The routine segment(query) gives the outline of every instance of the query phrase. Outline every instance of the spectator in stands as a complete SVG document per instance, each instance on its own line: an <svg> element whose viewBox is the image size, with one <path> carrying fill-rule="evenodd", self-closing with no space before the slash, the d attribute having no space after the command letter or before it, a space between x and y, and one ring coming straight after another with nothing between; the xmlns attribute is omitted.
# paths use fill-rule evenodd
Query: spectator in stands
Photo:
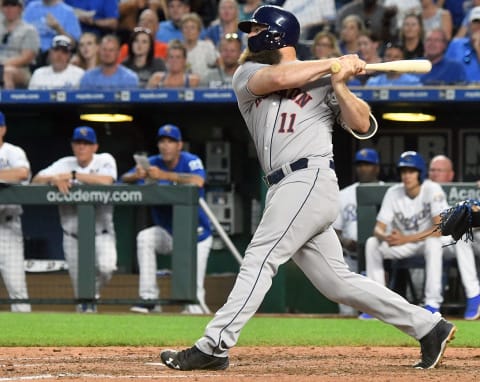
<svg viewBox="0 0 480 382"><path fill-rule="evenodd" d="M139 80L136 73L120 64L117 63L120 48L118 38L114 35L105 35L101 40L99 51L99 55L100 65L93 69L86 71L80 82L80 89L89 90L104 90L135 89L139 87Z"/></svg>
<svg viewBox="0 0 480 382"><path fill-rule="evenodd" d="M444 56L448 43L444 30L440 28L435 28L427 32L424 45L425 47L425 57L432 62L432 68L430 72L420 76L420 81L425 85L447 85L463 83L466 81L466 75L463 67L461 63L456 61L448 60Z"/></svg>
<svg viewBox="0 0 480 382"><path fill-rule="evenodd" d="M476 269L474 253L472 246L472 242L467 242L463 240L456 241L456 245L448 245L455 241L451 236L442 236L443 252L444 258L456 258L461 278L467 299L466 309L464 313L464 319L469 320L475 320L480 317L480 285ZM454 179L454 174L452 161L444 155L437 155L431 159L429 167L429 179L434 182L440 183L451 183Z"/></svg>
<svg viewBox="0 0 480 382"><path fill-rule="evenodd" d="M119 2L119 19L117 33L122 43L128 43L129 38L134 28L138 26L140 16L145 10L149 9L153 11L157 17L158 20L159 16L159 13L163 15L167 14L166 0L123 0Z"/></svg>
<svg viewBox="0 0 480 382"><path fill-rule="evenodd" d="M474 51L470 61L463 61L462 65L467 73L466 75L468 83L480 83L480 31L475 31L471 36L471 43L473 47Z"/></svg>
<svg viewBox="0 0 480 382"><path fill-rule="evenodd" d="M75 89L79 87L80 80L84 73L84 70L77 66L70 64L72 48L72 43L69 37L62 35L58 35L53 38L49 55L49 59L50 65L37 68L32 75L28 88L31 90L52 89Z"/></svg>
<svg viewBox="0 0 480 382"><path fill-rule="evenodd" d="M9 299L29 299L25 274L24 259L24 240L22 230L22 225L21 216L23 212L21 205L0 205L0 213L1 217L0 228L0 234L2 238L2 242L0 258L0 273L4 284L7 290ZM23 184L28 183L31 175L30 164L23 149L7 142L4 139L7 132L7 126L4 114L0 111L0 179L2 183L11 184ZM31 305L26 303L16 303L11 305L11 312L31 312Z"/></svg>
<svg viewBox="0 0 480 382"><path fill-rule="evenodd" d="M449 44L445 54L445 58L455 61L461 62L464 67L467 79L467 82L475 82L480 80L480 62L477 57L476 51L473 45L473 37L477 31L480 31L480 5L471 10L470 14L469 31L469 35L461 38L454 38Z"/></svg>
<svg viewBox="0 0 480 382"><path fill-rule="evenodd" d="M422 19L420 15L415 13L410 13L405 16L399 35L400 44L403 48L404 54L405 59L411 59L420 58L424 57L424 47L423 43L424 39L423 23Z"/></svg>
<svg viewBox="0 0 480 382"><path fill-rule="evenodd" d="M371 63L378 63L383 61L379 54L379 46L381 42L374 34L367 30L360 32L358 39L358 45L360 57L368 64Z"/></svg>
<svg viewBox="0 0 480 382"><path fill-rule="evenodd" d="M442 8L437 4L435 0L421 0L422 11L421 13L423 24L424 32L426 33L431 30L435 28L439 28L443 29L449 42L452 37L453 27L451 13L447 10Z"/></svg>
<svg viewBox="0 0 480 382"><path fill-rule="evenodd" d="M425 291L425 308L433 313L438 312L442 301L442 255L442 244L439 231L433 231L440 220L440 213L447 207L446 196L439 184L426 179L427 173L426 165L421 155L414 151L403 152L396 165L401 178L401 183L389 187L383 199L376 221L372 237L367 239L365 247L366 275L382 285L386 285L384 265L384 259L402 259L422 254L425 258L425 272L426 276ZM372 318L364 313L359 318Z"/></svg>
<svg viewBox="0 0 480 382"><path fill-rule="evenodd" d="M419 14L421 10L421 6L420 1L422 0L384 0L383 6L396 9L396 16L397 28L401 30L403 23L405 16L412 13Z"/></svg>
<svg viewBox="0 0 480 382"><path fill-rule="evenodd" d="M183 36L181 28L181 20L184 15L190 12L190 0L167 0L168 20L163 21L159 23L159 28L156 35L156 40L158 40L168 44L171 41L175 39L183 41Z"/></svg>
<svg viewBox="0 0 480 382"><path fill-rule="evenodd" d="M71 63L85 70L93 69L99 65L99 39L97 35L91 32L87 32L82 34L78 44L77 53L73 55L71 59Z"/></svg>
<svg viewBox="0 0 480 382"><path fill-rule="evenodd" d="M35 28L22 20L22 15L23 5L22 0L2 0L1 16L0 23L0 66L3 71L0 71L0 87L6 89L23 88L27 87L31 75L30 66L34 61L39 49L39 37Z"/></svg>
<svg viewBox="0 0 480 382"><path fill-rule="evenodd" d="M71 148L74 156L66 156L54 162L49 166L41 171L33 178L32 183L37 184L46 184L54 186L63 194L68 194L73 186L81 184L100 185L111 185L117 180L117 167L115 159L108 153L97 154L98 146L96 133L91 127L81 126L74 129L71 141ZM116 269L117 258L116 241L113 220L113 205L103 204L95 207L95 232L95 252L97 273L95 283L95 298L99 298L101 289L111 278L113 273ZM75 298L79 297L78 292L78 227L77 208L73 204L59 205L60 222L63 232L63 249L74 293ZM82 303L77 306L77 312L92 313L96 312L96 305L91 303Z"/></svg>
<svg viewBox="0 0 480 382"><path fill-rule="evenodd" d="M187 50L181 41L177 40L173 40L169 44L166 63L167 70L163 72L157 72L152 75L147 84L147 88L183 88L198 87L200 82L200 75L193 73L189 73L187 67Z"/></svg>
<svg viewBox="0 0 480 382"><path fill-rule="evenodd" d="M311 40L316 33L323 30L331 30L335 19L336 13L335 3L334 0L287 0L283 2L282 7L296 16L300 24L301 30L301 37L306 40Z"/></svg>
<svg viewBox="0 0 480 382"><path fill-rule="evenodd" d="M417 86L421 85L419 78L415 75L407 73L402 73L389 72L385 73L379 74L368 79L365 86ZM392 43L388 43L385 50L384 61L385 62L405 59L404 58L403 48L399 45Z"/></svg>
<svg viewBox="0 0 480 382"><path fill-rule="evenodd" d="M92 32L99 36L102 36L108 33L113 33L117 30L119 15L118 4L118 0L96 0L92 1L78 0L64 0L66 4L67 4L74 8L76 14L80 22L82 32Z"/></svg>
<svg viewBox="0 0 480 382"><path fill-rule="evenodd" d="M158 17L156 13L150 9L145 9L141 14L139 19L137 28L142 28L150 30L151 34L154 38L154 56L155 58L166 59L167 54L168 44L164 42L155 39L155 37L157 34L159 26L159 22ZM119 62L123 62L127 58L128 54L128 43L124 43L121 47L119 58Z"/></svg>
<svg viewBox="0 0 480 382"><path fill-rule="evenodd" d="M480 4L477 0L436 0L438 6L443 8L449 11L452 17L453 29L453 34L457 37L463 37L464 35L460 36L456 35L457 31L460 29L465 18L471 8ZM467 17L465 26L468 23L468 19Z"/></svg>
<svg viewBox="0 0 480 382"><path fill-rule="evenodd" d="M205 193L204 187L206 175L201 159L196 155L182 150L183 146L182 134L177 126L168 123L159 128L157 134L157 145L159 153L149 157L147 166L138 165L122 176L122 182L144 184L149 181L162 185L170 185L174 184L198 187L199 196L204 197ZM152 210L152 218L154 225L139 232L137 236L137 254L139 269L139 294L144 303L131 308L132 312L143 313L160 311L151 300L159 299L159 291L156 274L157 267L156 254L171 254L174 246L172 232L173 225L172 218L172 206L155 206ZM185 306L184 313L195 314L207 314L211 312L205 302L205 295L204 282L209 254L212 244L212 239L210 223L203 209L198 208L197 251L196 263L197 267L197 281L196 296L199 304L190 304Z"/></svg>
<svg viewBox="0 0 480 382"><path fill-rule="evenodd" d="M321 31L316 34L311 47L312 59L321 59L337 57L341 56L341 54L337 38L332 32L326 31Z"/></svg>
<svg viewBox="0 0 480 382"><path fill-rule="evenodd" d="M358 42L359 54L362 59L368 64L373 63L378 63L383 61L379 54L379 46L380 42L376 36L371 33L367 30L359 33ZM365 74L356 76L349 81L349 85L355 86L364 85L368 79L380 73L373 71L369 71Z"/></svg>
<svg viewBox="0 0 480 382"><path fill-rule="evenodd" d="M47 58L52 39L57 35L66 35L76 43L79 39L81 35L81 30L79 21L72 7L66 4L61 0L40 0L29 3L24 12L23 17L25 21L33 25L36 29L40 37L40 52L36 60L36 66L47 65Z"/></svg>
<svg viewBox="0 0 480 382"><path fill-rule="evenodd" d="M149 79L154 72L165 71L166 69L165 62L160 58L154 58L154 42L152 34L149 29L141 28L136 27L132 34L128 46L129 56L122 64L136 73L139 79L139 88L145 88Z"/></svg>
<svg viewBox="0 0 480 382"><path fill-rule="evenodd" d="M358 38L361 32L365 31L365 27L361 18L357 15L347 15L343 20L341 26L339 43L340 49L342 54L358 54Z"/></svg>
<svg viewBox="0 0 480 382"><path fill-rule="evenodd" d="M388 8L383 5L377 0L354 0L345 5L337 11L336 25L335 30L339 32L342 28L343 20L350 15L358 15L363 24L367 28L374 34L384 41L391 41L396 34L396 25L395 10L392 8Z"/></svg>
<svg viewBox="0 0 480 382"><path fill-rule="evenodd" d="M264 0L246 0L240 5L239 10L239 19L240 21L250 19L257 8L264 4Z"/></svg>
<svg viewBox="0 0 480 382"><path fill-rule="evenodd" d="M340 240L343 250L344 258L351 271L358 272L357 239L357 202L356 191L359 184L372 183L379 182L380 166L380 159L377 151L370 148L365 148L357 151L354 158L354 163L357 182L354 183L340 190L340 211L333 226ZM339 303L339 312L343 315L356 315L357 311L350 307Z"/></svg>
<svg viewBox="0 0 480 382"><path fill-rule="evenodd" d="M464 15L460 25L457 31L454 36L457 38L464 37L468 35L469 35L469 31L470 15L472 9L477 6L480 6L480 0L474 0L467 2L468 6L467 8L466 6L466 12Z"/></svg>
<svg viewBox="0 0 480 382"><path fill-rule="evenodd" d="M210 69L205 76L201 78L201 85L210 88L232 88L232 81L233 75L239 65L238 61L242 52L242 43L236 34L227 34L220 42L219 51L220 49L220 54L219 65L215 68Z"/></svg>
<svg viewBox="0 0 480 382"><path fill-rule="evenodd" d="M218 64L219 54L212 42L209 40L200 40L200 35L202 28L202 19L195 13L189 13L182 16L181 27L184 38L184 44L187 50L187 65L190 72L198 74L201 78L207 75L208 70Z"/></svg>
<svg viewBox="0 0 480 382"><path fill-rule="evenodd" d="M243 43L244 33L238 29L238 23L239 5L236 0L220 0L218 7L218 16L205 31L205 39L210 39L218 50L220 42L224 35L229 34L236 33Z"/></svg>

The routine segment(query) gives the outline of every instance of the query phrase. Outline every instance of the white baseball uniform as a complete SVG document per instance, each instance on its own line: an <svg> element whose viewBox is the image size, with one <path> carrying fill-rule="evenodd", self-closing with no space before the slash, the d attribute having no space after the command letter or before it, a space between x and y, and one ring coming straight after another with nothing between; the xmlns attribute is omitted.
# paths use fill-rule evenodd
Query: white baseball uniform
<svg viewBox="0 0 480 382"><path fill-rule="evenodd" d="M96 298L99 298L101 287L107 283L111 278L113 273L116 269L117 257L115 234L113 222L113 205L98 205L95 209L95 227L96 235L95 240L96 262L97 275L96 280ZM78 227L77 208L73 205L60 205L59 208L60 219L63 231L63 249L74 291L75 297L78 297ZM111 176L115 181L117 178L117 168L115 160L112 155L106 153L94 154L93 159L89 165L85 167L81 167L74 156L63 157L38 173L42 176L49 176L62 173L69 173L74 170L78 173L105 175ZM81 184L76 179L75 184Z"/></svg>
<svg viewBox="0 0 480 382"><path fill-rule="evenodd" d="M377 221L381 222L394 229L399 230L402 234L407 235L418 233L433 227L433 218L438 215L447 207L446 196L440 185L427 179L421 185L419 194L413 199L407 195L403 184L398 184L390 187L385 194L380 210L377 216ZM443 301L442 292L442 242L440 237L434 237L430 236L421 241L394 246L389 246L386 241L381 241L375 237L371 237L366 241L365 251L367 276L381 284L385 284L385 275L383 259L400 259L423 254L425 258L425 271L426 275L425 290L425 304L438 309Z"/></svg>
<svg viewBox="0 0 480 382"><path fill-rule="evenodd" d="M218 310L213 319L207 326L203 337L194 345L205 354L223 357L228 356L228 350L236 344L242 328L258 309L271 285L279 266L292 259L321 293L331 300L351 306L360 311L369 313L418 339L427 334L442 318L422 308L410 304L403 298L387 288L366 277L350 271L345 263L339 240L332 226L339 209L339 194L337 177L332 167L332 129L340 110L332 88L330 78L326 77L303 88L277 92L263 96L255 96L248 88L248 80L265 65L246 61L235 73L233 83L240 111L245 121L256 148L261 167L265 173L273 176L272 171L280 170L283 175L267 192L264 213L257 229L247 249L235 284L224 306Z"/></svg>
<svg viewBox="0 0 480 382"><path fill-rule="evenodd" d="M11 299L29 299L28 295L24 264L24 249L21 219L22 209L21 205L0 205L0 235L2 242L0 249L0 272L6 288ZM30 169L30 164L23 149L10 143L4 142L0 148L0 169L18 168L22 167ZM31 308L30 304L11 304L11 312L30 312Z"/></svg>

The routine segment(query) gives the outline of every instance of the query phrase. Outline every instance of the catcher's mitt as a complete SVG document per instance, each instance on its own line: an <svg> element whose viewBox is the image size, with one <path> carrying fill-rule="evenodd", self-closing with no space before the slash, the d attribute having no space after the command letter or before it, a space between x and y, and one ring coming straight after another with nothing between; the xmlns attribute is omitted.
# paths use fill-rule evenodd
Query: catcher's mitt
<svg viewBox="0 0 480 382"><path fill-rule="evenodd" d="M437 229L439 229L443 236L451 235L454 240L457 241L461 239L464 234L465 236L465 241L473 240L473 233L472 228L480 226L480 202L476 200L467 200L457 204L454 206L444 211L440 215L441 220Z"/></svg>

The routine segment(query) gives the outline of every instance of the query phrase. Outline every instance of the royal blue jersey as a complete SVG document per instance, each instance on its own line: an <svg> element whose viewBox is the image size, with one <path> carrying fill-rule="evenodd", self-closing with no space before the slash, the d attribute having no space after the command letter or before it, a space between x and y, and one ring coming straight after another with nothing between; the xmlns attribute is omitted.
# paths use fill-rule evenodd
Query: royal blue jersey
<svg viewBox="0 0 480 382"><path fill-rule="evenodd" d="M155 155L148 158L150 165L155 166L164 171L180 173L194 174L206 179L206 173L201 160L198 156L188 152L182 151L180 154L179 160L174 169L168 169L161 155ZM161 226L169 232L172 233L172 206L168 205L153 206L151 210L154 224ZM211 235L211 228L209 219L201 207L198 210L199 215L198 236L198 241L201 241ZM205 191L203 187L199 189L199 196L203 198L205 197ZM157 184L172 184L172 182L165 180L159 180ZM131 173L135 172L135 167L128 171ZM137 183L140 184L144 184L143 179Z"/></svg>

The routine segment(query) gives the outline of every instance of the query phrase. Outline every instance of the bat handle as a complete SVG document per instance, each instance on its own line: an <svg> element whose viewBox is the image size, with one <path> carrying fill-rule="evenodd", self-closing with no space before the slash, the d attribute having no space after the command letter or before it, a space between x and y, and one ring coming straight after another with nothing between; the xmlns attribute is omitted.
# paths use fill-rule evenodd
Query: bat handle
<svg viewBox="0 0 480 382"><path fill-rule="evenodd" d="M331 73L335 74L341 71L341 65L339 61L334 61L331 65L330 69Z"/></svg>

